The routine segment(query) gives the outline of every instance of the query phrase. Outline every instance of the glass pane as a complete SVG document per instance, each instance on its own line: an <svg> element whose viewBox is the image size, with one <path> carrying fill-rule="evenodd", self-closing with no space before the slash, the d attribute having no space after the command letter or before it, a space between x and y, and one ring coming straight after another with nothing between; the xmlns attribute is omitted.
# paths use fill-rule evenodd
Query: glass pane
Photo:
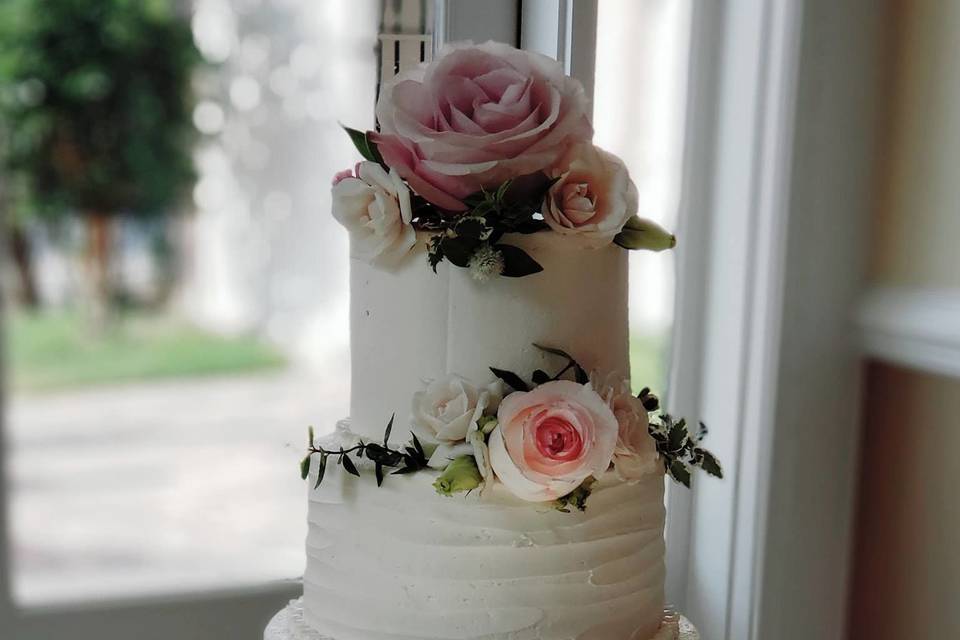
<svg viewBox="0 0 960 640"><path fill-rule="evenodd" d="M676 228L681 172L690 2L674 0L605 0L599 3L594 120L597 144L620 156L626 163L639 191L639 214L672 230ZM648 386L663 393L666 380L669 331L672 321L674 286L674 253L633 252L630 258L631 359L635 387Z"/></svg>
<svg viewBox="0 0 960 640"><path fill-rule="evenodd" d="M89 197L40 210L11 192L17 224L5 230L15 250L3 267L5 291L18 299L4 320L9 387L5 429L9 441L14 593L21 605L240 586L299 576L303 567L304 490L296 470L309 423L326 432L348 412L347 236L329 215L329 178L353 152L337 120L365 129L373 124L379 2L350 0L196 0L183 19L203 58L191 73L192 101L187 119L199 133L189 152L198 175L184 188L185 197L150 216L131 205L90 213L89 202L115 202L95 189ZM162 100L143 87L162 83L151 64L141 64L129 87L108 84L123 77L121 61L84 60L90 48L78 48L71 63L64 48L34 46L27 56L80 71L46 79L24 76L0 89L28 113L66 123L73 114L53 111L49 101L72 91L119 91L138 105L95 130L122 130L127 118L146 117ZM103 143L120 154L159 153L126 139ZM79 172L94 163L109 175L119 161L73 155ZM57 8L48 21L58 34L78 26ZM126 16L113 16L109 39L131 33ZM35 180L42 167L28 164L10 182ZM90 16L113 3L88 0ZM15 38L4 30L0 50L8 52ZM97 264L106 265L103 287L97 286ZM157 48L171 56L185 54L171 45ZM9 7L50 4L38 2L7 3ZM29 280L38 300L29 305ZM141 3L151 11L164 3ZM136 50L136 37L123 44Z"/></svg>

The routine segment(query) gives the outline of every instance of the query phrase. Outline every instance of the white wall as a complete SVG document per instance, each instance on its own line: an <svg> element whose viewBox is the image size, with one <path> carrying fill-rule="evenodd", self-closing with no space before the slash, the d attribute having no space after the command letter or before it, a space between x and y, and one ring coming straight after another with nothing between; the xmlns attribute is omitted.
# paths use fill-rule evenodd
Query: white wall
<svg viewBox="0 0 960 640"><path fill-rule="evenodd" d="M898 344L896 333L873 335L875 353L891 364L873 363L867 368L853 581L850 596L850 640L889 640L960 636L960 612L955 605L960 588L960 502L956 497L956 452L960 443L960 380L931 372L960 372L960 344L951 343L960 323L960 77L955 68L960 55L960 3L940 0L893 0L886 16L885 80L881 101L887 107L882 125L870 265L870 283L890 302L874 311L874 325L897 327L899 317L937 318L903 334L915 341Z"/></svg>

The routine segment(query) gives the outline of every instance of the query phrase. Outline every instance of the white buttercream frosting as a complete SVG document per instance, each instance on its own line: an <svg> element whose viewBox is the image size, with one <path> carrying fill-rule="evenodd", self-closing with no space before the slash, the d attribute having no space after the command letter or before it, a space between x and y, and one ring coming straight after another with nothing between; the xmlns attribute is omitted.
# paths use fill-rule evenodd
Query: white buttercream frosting
<svg viewBox="0 0 960 640"><path fill-rule="evenodd" d="M533 343L563 348L576 357L586 369L628 376L627 252L614 245L600 249L581 249L554 233L539 233L526 236L506 236L503 241L522 247L545 268L542 272L522 278L500 277L487 282L476 282L467 270L441 263L435 275L426 263L425 237L422 233L416 250L392 272L385 272L356 259L351 259L351 337L352 383L351 418L354 431L369 438L381 438L387 421L394 412L401 424L409 417L413 394L422 388L423 381L454 373L482 385L492 379L489 366L512 370L528 377L536 367L553 370L564 363L535 349Z"/></svg>
<svg viewBox="0 0 960 640"><path fill-rule="evenodd" d="M275 615L266 628L264 634L264 640L338 640L329 636L321 634L306 623L303 614L303 599L299 598L290 602L287 606ZM665 615L657 635L647 640L699 640L700 636L695 627L685 618L669 610Z"/></svg>
<svg viewBox="0 0 960 640"><path fill-rule="evenodd" d="M322 486L309 493L308 561L304 579L304 619L319 633L342 640L640 640L654 637L662 625L664 603L663 475L655 472L634 483L624 483L609 472L598 480L583 512L566 513L515 498L499 484L483 495L438 496L431 486L436 474L428 471L402 476L388 476L379 489L369 470L359 478L348 475L330 461ZM352 435L342 428L326 442L326 446L348 445Z"/></svg>

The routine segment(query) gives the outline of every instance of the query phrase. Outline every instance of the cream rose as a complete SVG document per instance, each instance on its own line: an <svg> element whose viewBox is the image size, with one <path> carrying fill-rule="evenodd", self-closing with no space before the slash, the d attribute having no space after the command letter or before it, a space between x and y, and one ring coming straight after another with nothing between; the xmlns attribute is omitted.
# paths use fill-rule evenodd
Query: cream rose
<svg viewBox="0 0 960 640"><path fill-rule="evenodd" d="M621 378L611 376L604 380L593 374L591 380L594 387L606 399L618 422L618 437L613 456L614 470L620 479L626 481L634 481L661 468L659 464L655 441L649 433L649 415L641 400L632 394L629 382Z"/></svg>
<svg viewBox="0 0 960 640"><path fill-rule="evenodd" d="M609 467L617 441L618 427L616 418L607 403L589 384L582 385L571 381L560 380L546 383L528 392L516 392L506 397L500 405L498 413L499 424L489 437L489 453L491 465L499 480L516 496L528 501L549 501L564 496L578 487L588 476L601 474Z"/></svg>
<svg viewBox="0 0 960 640"><path fill-rule="evenodd" d="M623 162L616 156L589 143L582 143L572 147L548 173L549 177L558 179L551 187L545 199L542 213L547 224L556 232L577 237L586 247L599 248L610 244L638 208L638 193Z"/></svg>
<svg viewBox="0 0 960 640"><path fill-rule="evenodd" d="M486 412L495 413L502 396L502 387L498 381L484 387L478 386L459 376L451 375L429 382L424 389L413 395L410 428L425 447L431 450L430 467L443 468L451 461L461 455L473 454L475 445L467 440L469 434L477 429L477 422Z"/></svg>
<svg viewBox="0 0 960 640"><path fill-rule="evenodd" d="M354 177L346 177L342 172L336 176L332 189L333 215L348 231L351 237L351 250L354 255L375 265L388 268L393 267L407 255L416 243L416 233L411 224L412 212L409 190L395 170L385 171L379 164L372 162L358 163Z"/></svg>
<svg viewBox="0 0 960 640"><path fill-rule="evenodd" d="M459 43L446 46L434 61L402 73L382 88L376 111L381 130L372 137L388 166L395 168L415 192L438 207L452 211L466 210L463 198L482 189L499 186L505 180L542 171L554 164L572 143L592 138L592 128L586 115L587 98L580 82L565 75L561 64L552 58L491 41L478 45Z"/></svg>

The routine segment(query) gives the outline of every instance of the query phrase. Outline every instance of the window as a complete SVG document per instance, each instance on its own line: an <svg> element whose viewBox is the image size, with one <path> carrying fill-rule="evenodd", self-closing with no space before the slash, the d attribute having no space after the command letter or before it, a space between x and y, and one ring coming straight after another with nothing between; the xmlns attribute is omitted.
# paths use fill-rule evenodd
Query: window
<svg viewBox="0 0 960 640"><path fill-rule="evenodd" d="M640 1L614 0L598 3L597 30L604 35L597 40L594 104L595 143L623 158L638 189L640 215L654 220L669 229L676 229L682 172L683 137L689 21L689 3L682 1L646 0ZM674 303L674 254L670 252L657 253L637 252L630 255L631 360L635 385L651 387L659 393L665 392L669 356L668 343Z"/></svg>
<svg viewBox="0 0 960 640"><path fill-rule="evenodd" d="M0 558L0 589L12 584L27 638L114 637L149 620L155 637L197 638L208 628L223 637L256 637L271 611L299 590L296 585L262 586L302 569L302 494L294 463L308 422L327 429L346 412L346 238L326 216L331 159L348 157L349 143L336 126L338 116L360 126L372 124L376 36L383 9L426 26L433 4L438 38L513 41L564 58L575 74L596 89L597 141L625 157L639 186L645 214L678 229L682 244L674 256L633 257L634 335L652 335L638 378L665 378L667 330L670 326L670 409L705 418L713 428L710 446L727 462L728 480L670 496L668 594L716 638L800 637L812 619L823 637L840 637L847 493L855 451L846 429L856 422L848 401L858 392L844 327L857 280L848 239L863 235L854 213L866 206L867 144L835 145L841 135L869 141L870 57L878 22L867 3L710 2L549 0L421 1L194 0L190 5L191 27L207 64L195 74L198 182L180 217L114 223L109 237L74 214L57 224L26 222L11 230L3 269L5 294L23 285L24 256L32 249L36 294L53 313L31 314L5 304L4 485L11 554ZM100 255L111 247L110 276L123 314L87 333L82 254ZM29 81L1 89L2 99L36 104L47 88ZM823 527L802 553L789 546L811 521ZM810 394L818 398L818 422L802 421ZM94 92L104 86L95 72L79 84ZM644 288L646 278L668 285L661 291ZM676 316L646 313L676 306Z"/></svg>
<svg viewBox="0 0 960 640"><path fill-rule="evenodd" d="M147 220L124 214L108 223L110 301L104 318L88 312L92 304L83 266L92 228L81 214L63 214L54 222L28 216L22 226L38 301L9 307L4 320L7 380L4 426L6 432L13 600L22 608L250 587L297 577L303 569L304 492L295 467L309 424L326 431L348 412L347 237L329 216L329 178L352 153L337 119L362 128L372 125L377 58L378 2L275 2L196 0L186 20L203 60L191 73L196 102L190 115L199 135L193 156L198 178L187 198L167 214ZM8 292L17 296L18 282L11 281Z"/></svg>

